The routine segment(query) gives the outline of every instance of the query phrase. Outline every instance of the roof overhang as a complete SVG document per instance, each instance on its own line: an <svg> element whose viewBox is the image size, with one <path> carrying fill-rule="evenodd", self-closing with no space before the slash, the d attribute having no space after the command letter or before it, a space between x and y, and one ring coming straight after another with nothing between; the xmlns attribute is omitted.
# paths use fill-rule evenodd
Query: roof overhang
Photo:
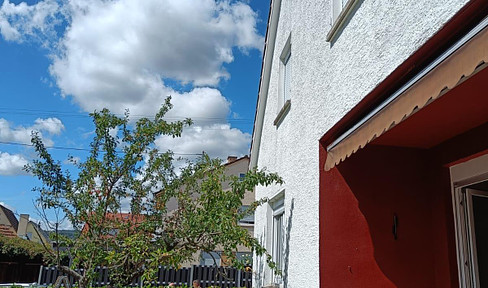
<svg viewBox="0 0 488 288"><path fill-rule="evenodd" d="M251 146L249 167L252 169L256 167L259 155L262 131L268 91L275 45L276 35L281 5L281 0L271 0L268 21L265 44L263 52L263 56L260 80L254 125Z"/></svg>
<svg viewBox="0 0 488 288"><path fill-rule="evenodd" d="M324 170L329 170L366 145L422 109L438 99L486 67L488 60L488 17L484 20L419 73L344 133L327 146L327 158Z"/></svg>

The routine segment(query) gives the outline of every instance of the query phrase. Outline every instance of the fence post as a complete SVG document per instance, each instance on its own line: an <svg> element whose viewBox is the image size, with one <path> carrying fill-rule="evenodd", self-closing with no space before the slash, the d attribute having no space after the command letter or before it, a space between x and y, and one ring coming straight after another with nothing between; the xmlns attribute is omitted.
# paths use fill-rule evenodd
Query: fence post
<svg viewBox="0 0 488 288"><path fill-rule="evenodd" d="M243 271L239 269L238 271L237 269L237 278L236 287L242 287L241 282L242 272Z"/></svg>
<svg viewBox="0 0 488 288"><path fill-rule="evenodd" d="M192 265L190 270L190 274L188 286L191 287L192 287L193 282L194 278L193 279L194 275L194 269L195 265Z"/></svg>
<svg viewBox="0 0 488 288"><path fill-rule="evenodd" d="M38 279L38 285L41 285L40 281L41 283L41 281L43 269L43 265L41 265L40 268Z"/></svg>

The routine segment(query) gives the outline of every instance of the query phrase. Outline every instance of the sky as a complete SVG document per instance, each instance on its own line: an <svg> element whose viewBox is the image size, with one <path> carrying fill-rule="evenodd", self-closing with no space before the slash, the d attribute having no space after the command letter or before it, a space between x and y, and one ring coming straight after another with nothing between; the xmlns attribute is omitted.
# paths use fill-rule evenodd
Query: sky
<svg viewBox="0 0 488 288"><path fill-rule="evenodd" d="M85 159L95 129L88 113L106 108L119 115L128 109L133 119L154 115L167 96L171 96L174 107L167 115L169 121L190 117L195 123L184 131L181 138L174 139L162 137L156 140L156 146L165 152L169 148L178 156L187 157L204 151L213 157L224 159L229 155L242 156L249 153L269 6L269 1L257 0L226 1L200 0L32 0L26 1L0 0L0 147L0 203L20 214L30 214L33 219L38 218L33 201L38 196L32 189L40 184L33 176L26 173L22 168L36 157L30 143L31 131L37 131L54 157L63 163L65 169L73 169L67 158Z"/></svg>

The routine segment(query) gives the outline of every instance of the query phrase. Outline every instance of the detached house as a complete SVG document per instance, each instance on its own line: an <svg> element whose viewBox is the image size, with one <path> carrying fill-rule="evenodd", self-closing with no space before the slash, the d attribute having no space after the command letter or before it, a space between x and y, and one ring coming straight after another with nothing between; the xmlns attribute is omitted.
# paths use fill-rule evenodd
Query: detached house
<svg viewBox="0 0 488 288"><path fill-rule="evenodd" d="M256 210L254 234L269 250L283 275L276 274L266 267L264 259L254 258L254 287L488 287L488 68L488 0L400 1L346 0L272 0L268 25L251 151L250 167L266 168L281 175L286 183L282 186L256 187L256 198L268 197L270 202Z"/></svg>

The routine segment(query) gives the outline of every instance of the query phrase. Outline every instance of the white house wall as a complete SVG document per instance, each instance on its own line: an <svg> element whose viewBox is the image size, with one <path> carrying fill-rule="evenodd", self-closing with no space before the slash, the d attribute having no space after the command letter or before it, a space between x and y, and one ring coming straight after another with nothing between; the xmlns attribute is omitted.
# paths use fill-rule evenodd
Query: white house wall
<svg viewBox="0 0 488 288"><path fill-rule="evenodd" d="M357 8L343 30L331 44L325 40L331 26L331 2L322 0L282 0L281 8L262 131L257 166L280 174L286 183L280 187L256 187L256 198L271 197L285 189L285 218L288 225L285 252L285 287L319 287L319 138L365 96L432 36L460 9L466 4L467 0L403 0L359 1ZM273 124L278 111L279 58L290 33L292 54L291 109L278 127ZM256 210L255 236L262 241L271 252L271 209L267 204ZM256 277L254 283L257 288L271 283L270 271L264 268L262 259L256 259L255 264Z"/></svg>

